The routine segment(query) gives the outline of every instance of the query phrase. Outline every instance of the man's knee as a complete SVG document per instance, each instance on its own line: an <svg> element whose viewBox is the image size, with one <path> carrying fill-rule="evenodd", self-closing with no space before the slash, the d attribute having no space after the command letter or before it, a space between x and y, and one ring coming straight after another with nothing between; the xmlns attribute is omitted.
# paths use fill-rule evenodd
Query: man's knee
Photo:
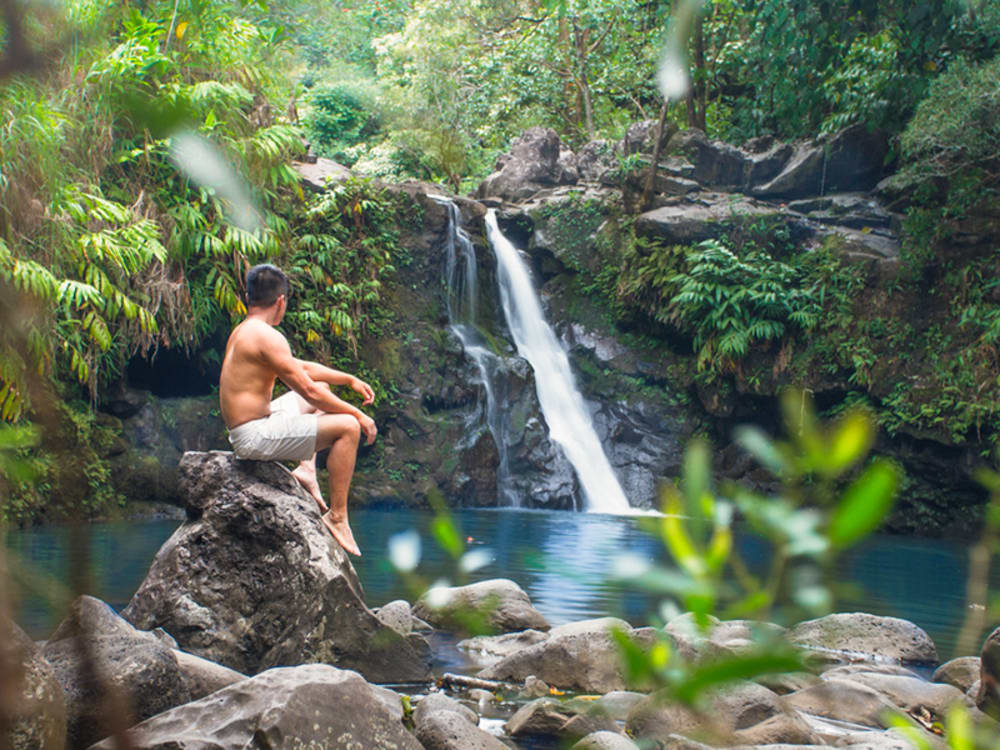
<svg viewBox="0 0 1000 750"><path fill-rule="evenodd" d="M361 434L361 429L360 424L357 419L351 418L350 422L345 431L345 437L356 443L360 442Z"/></svg>

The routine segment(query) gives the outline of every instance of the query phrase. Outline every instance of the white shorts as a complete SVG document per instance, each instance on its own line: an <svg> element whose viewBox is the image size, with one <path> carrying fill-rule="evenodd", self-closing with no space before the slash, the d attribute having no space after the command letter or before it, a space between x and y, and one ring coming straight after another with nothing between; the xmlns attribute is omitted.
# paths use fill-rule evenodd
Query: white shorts
<svg viewBox="0 0 1000 750"><path fill-rule="evenodd" d="M299 406L299 398L291 391L271 402L271 412L269 416L241 424L229 431L229 440L237 457L250 460L291 460L302 461L313 457L315 453L317 430L317 413L301 414Z"/></svg>

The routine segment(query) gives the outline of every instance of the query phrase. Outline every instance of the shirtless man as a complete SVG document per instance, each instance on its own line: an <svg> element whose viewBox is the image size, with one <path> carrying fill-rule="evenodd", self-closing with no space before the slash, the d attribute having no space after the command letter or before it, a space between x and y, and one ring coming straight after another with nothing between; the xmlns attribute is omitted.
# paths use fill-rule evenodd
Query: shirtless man
<svg viewBox="0 0 1000 750"><path fill-rule="evenodd" d="M248 317L234 329L228 340L220 378L220 406L234 452L238 458L257 460L293 460L301 462L292 473L317 502L326 527L345 550L354 555L361 555L348 523L347 499L361 433L370 445L378 433L374 421L359 409L335 396L328 386L349 386L363 396L363 406L374 402L374 393L368 384L355 377L318 364L293 358L287 339L275 328L285 315L290 287L286 275L271 264L253 266L246 276ZM326 465L329 472L330 502L328 510L316 479L315 458L317 451L330 447ZM280 379L292 391L272 401L275 379Z"/></svg>

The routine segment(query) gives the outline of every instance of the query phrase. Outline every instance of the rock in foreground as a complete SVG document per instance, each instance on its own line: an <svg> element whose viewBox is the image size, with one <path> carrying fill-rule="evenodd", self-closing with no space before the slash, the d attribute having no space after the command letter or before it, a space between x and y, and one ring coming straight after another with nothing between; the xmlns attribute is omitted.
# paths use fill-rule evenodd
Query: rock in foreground
<svg viewBox="0 0 1000 750"><path fill-rule="evenodd" d="M163 750L181 748L269 748L276 750L291 750L301 748L379 748L385 750L421 750L421 744L406 731L398 717L384 703L376 689L355 672L319 664L273 669L219 691L198 701L167 711L136 726L130 732L135 750ZM109 739L94 745L94 750L112 750L116 745Z"/></svg>
<svg viewBox="0 0 1000 750"><path fill-rule="evenodd" d="M320 662L357 670L374 682L420 681L429 678L427 643L418 635L403 636L380 622L364 603L361 586L347 556L322 525L314 501L306 496L290 473L278 463L242 461L225 452L186 453L180 462L181 486L188 518L158 552L148 574L123 615L140 629L162 628L173 635L182 649L251 675L270 666Z"/></svg>
<svg viewBox="0 0 1000 750"><path fill-rule="evenodd" d="M437 627L464 632L490 630L503 633L531 629L546 631L550 626L542 614L533 607L527 594L513 581L506 579L493 579L459 587L440 587L432 589L423 595L414 606L413 614Z"/></svg>
<svg viewBox="0 0 1000 750"><path fill-rule="evenodd" d="M7 747L13 750L34 750L38 748L61 750L65 746L66 710L63 691L50 666L32 641L16 624L4 618L0 620L0 658L3 664L14 669L13 680L6 681L3 704L9 724L6 732L0 733L0 747Z"/></svg>

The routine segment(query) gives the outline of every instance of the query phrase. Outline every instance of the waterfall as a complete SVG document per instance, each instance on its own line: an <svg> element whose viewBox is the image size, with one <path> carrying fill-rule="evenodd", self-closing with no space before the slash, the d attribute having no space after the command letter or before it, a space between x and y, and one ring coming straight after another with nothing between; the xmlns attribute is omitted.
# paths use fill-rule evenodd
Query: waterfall
<svg viewBox="0 0 1000 750"><path fill-rule="evenodd" d="M609 513L630 513L631 509L599 441L581 395L577 388L570 368L567 354L544 317L540 302L534 290L528 269L517 250L501 232L497 224L495 213L491 208L486 215L487 235L497 259L499 284L503 310L519 355L528 360L534 370L537 393L542 412L549 426L550 436L563 450L576 472L585 496L587 511Z"/></svg>
<svg viewBox="0 0 1000 750"><path fill-rule="evenodd" d="M501 505L519 505L518 499L510 486L508 449L505 425L501 415L496 391L501 384L496 376L501 362L500 358L487 347L477 328L477 307L478 303L477 266L474 247L468 235L461 227L459 209L453 201L442 196L430 195L432 199L447 208L449 217L448 238L446 243L445 280L447 292L446 307L450 328L459 339L465 352L475 363L485 394L483 409L485 420L498 450L497 488Z"/></svg>

